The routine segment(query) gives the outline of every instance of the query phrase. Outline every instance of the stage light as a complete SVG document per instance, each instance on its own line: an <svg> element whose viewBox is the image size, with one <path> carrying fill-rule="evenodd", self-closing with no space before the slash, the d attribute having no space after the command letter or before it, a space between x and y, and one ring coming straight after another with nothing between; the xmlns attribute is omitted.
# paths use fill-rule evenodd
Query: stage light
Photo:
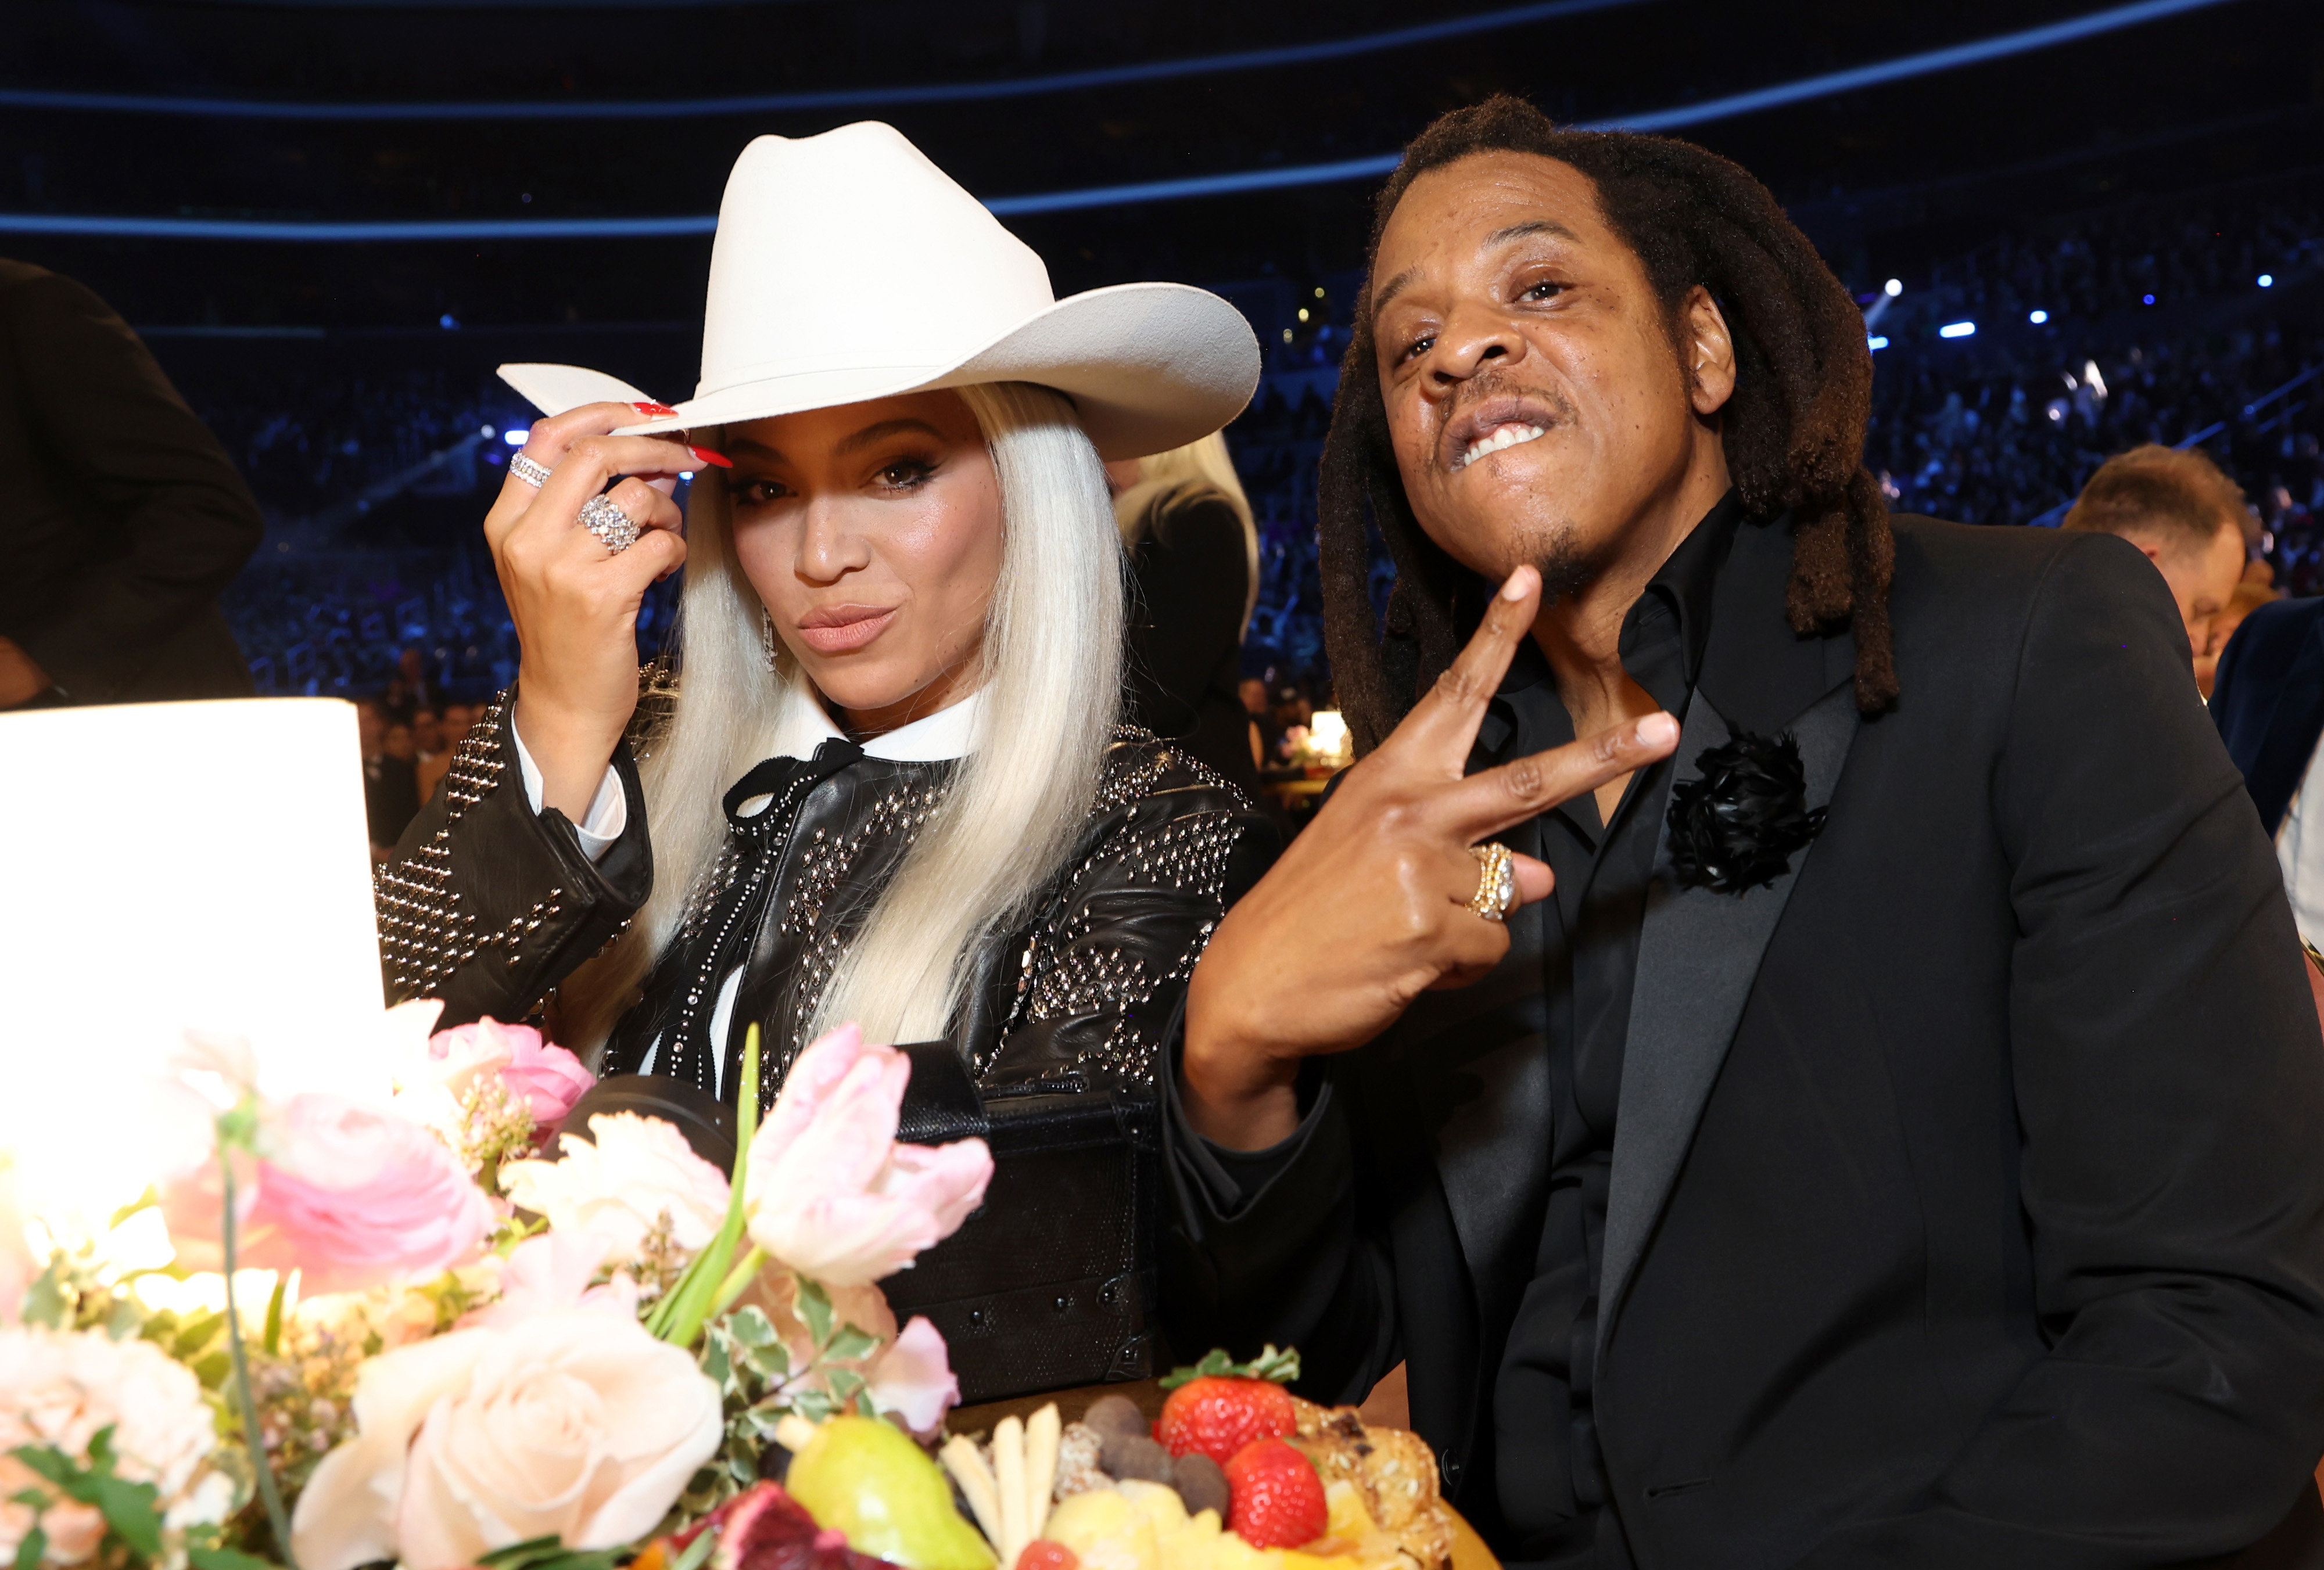
<svg viewBox="0 0 2324 1570"><path fill-rule="evenodd" d="M1964 338L1973 335L1977 329L1974 321L1963 321L1944 325L1939 328L1939 337L1946 339Z"/></svg>
<svg viewBox="0 0 2324 1570"><path fill-rule="evenodd" d="M445 313L440 316L438 324L439 327L445 330L456 330L459 325L456 318L449 313Z"/></svg>
<svg viewBox="0 0 2324 1570"><path fill-rule="evenodd" d="M1314 298L1325 298L1325 289L1320 286L1316 286L1314 290Z"/></svg>
<svg viewBox="0 0 2324 1570"><path fill-rule="evenodd" d="M1302 308L1296 313L1298 320L1303 323L1307 322L1310 318L1310 313L1307 308Z"/></svg>
<svg viewBox="0 0 2324 1570"><path fill-rule="evenodd" d="M1887 347L1890 341L1886 335L1868 335L1868 347L1874 352Z"/></svg>
<svg viewBox="0 0 2324 1570"><path fill-rule="evenodd" d="M1900 296L1903 291L1904 287L1900 280L1892 277L1884 284L1884 293L1892 298Z"/></svg>
<svg viewBox="0 0 2324 1570"><path fill-rule="evenodd" d="M1286 344L1292 343L1294 339L1294 329L1286 327L1282 330L1283 342Z"/></svg>
<svg viewBox="0 0 2324 1570"><path fill-rule="evenodd" d="M2273 275L2268 273L2262 273L2257 280L2257 287L2264 289L2273 288L2274 280Z"/></svg>
<svg viewBox="0 0 2324 1570"><path fill-rule="evenodd" d="M490 424L485 424L479 428L479 436L485 440L490 440L498 434L495 427Z"/></svg>
<svg viewBox="0 0 2324 1570"><path fill-rule="evenodd" d="M510 427L503 433L503 439L509 446L519 447L523 445L529 436L529 428Z"/></svg>
<svg viewBox="0 0 2324 1570"><path fill-rule="evenodd" d="M2038 326L2045 324L2049 318L2049 313L2045 310L2037 308L2029 313L2028 320L2031 324Z"/></svg>
<svg viewBox="0 0 2324 1570"><path fill-rule="evenodd" d="M2142 298L2143 305L2153 306L2155 302L2156 297L2152 293L2144 293Z"/></svg>

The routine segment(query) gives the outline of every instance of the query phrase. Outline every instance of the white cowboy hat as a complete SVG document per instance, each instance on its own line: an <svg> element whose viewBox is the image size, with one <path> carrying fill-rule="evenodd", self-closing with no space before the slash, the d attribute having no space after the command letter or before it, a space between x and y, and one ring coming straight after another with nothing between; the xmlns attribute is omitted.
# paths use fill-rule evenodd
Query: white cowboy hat
<svg viewBox="0 0 2324 1570"><path fill-rule="evenodd" d="M675 414L623 428L624 435L706 427L927 390L1009 381L1038 382L1067 395L1102 456L1125 459L1172 449L1219 429L1245 408L1259 379L1259 352L1251 326L1231 305L1208 291L1167 282L1116 285L1056 300L1042 259L889 124L864 121L807 138L757 137L742 151L725 188L709 271L700 386ZM549 416L593 400L651 401L647 395L603 372L558 364L503 364L500 375Z"/></svg>

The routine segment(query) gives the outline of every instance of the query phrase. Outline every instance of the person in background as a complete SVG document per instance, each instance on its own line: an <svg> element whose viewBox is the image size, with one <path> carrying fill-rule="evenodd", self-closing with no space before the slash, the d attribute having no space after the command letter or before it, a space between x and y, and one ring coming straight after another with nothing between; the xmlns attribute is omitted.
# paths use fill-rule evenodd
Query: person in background
<svg viewBox="0 0 2324 1570"><path fill-rule="evenodd" d="M1259 780L1250 755L1250 725L1240 691L1240 646L1258 592L1258 538L1251 511L1222 436L1214 433L1193 444L1146 458L1108 464L1109 479L1117 489L1115 513L1135 582L1127 637L1128 720L1180 745L1186 753L1255 797Z"/></svg>
<svg viewBox="0 0 2324 1570"><path fill-rule="evenodd" d="M415 766L418 795L422 803L432 798L436 787L449 767L454 749L466 735L473 719L473 712L464 704L445 704L436 726L436 744L431 752L424 734L419 736L422 747Z"/></svg>
<svg viewBox="0 0 2324 1570"><path fill-rule="evenodd" d="M445 739L439 713L434 708L421 707L414 712L411 729L415 748L414 765L419 800L424 802L429 796L434 780L448 764L448 747Z"/></svg>
<svg viewBox="0 0 2324 1570"><path fill-rule="evenodd" d="M2274 589L2264 579L2255 579L2248 574L2235 586L2226 607L2212 620L2207 646L2195 651L2194 667L2198 687L2208 703L2214 696L2217 673L2224 650L2238 629L2252 612L2279 598Z"/></svg>
<svg viewBox="0 0 2324 1570"><path fill-rule="evenodd" d="M2061 524L2067 530L2112 533L2136 546L2160 570L2181 611L2192 657L2199 659L2210 650L2211 621L2226 610L2243 574L2253 520L2240 491L2205 453L2148 444L2114 456L2100 465Z"/></svg>
<svg viewBox="0 0 2324 1570"><path fill-rule="evenodd" d="M249 695L250 675L217 598L258 546L264 528L256 501L217 438L182 400L134 331L91 291L71 280L23 262L0 260L0 471L9 474L10 568L0 575L0 711L33 703L85 704Z"/></svg>
<svg viewBox="0 0 2324 1570"><path fill-rule="evenodd" d="M383 861L418 811L420 800L411 759L414 752L409 728L391 721L380 703L362 699L356 703L363 761L368 831L374 861Z"/></svg>
<svg viewBox="0 0 2324 1570"><path fill-rule="evenodd" d="M1238 693L1246 715L1250 748L1255 768L1263 766L1265 759L1265 737L1267 727L1267 686L1262 677L1245 677L1238 685Z"/></svg>

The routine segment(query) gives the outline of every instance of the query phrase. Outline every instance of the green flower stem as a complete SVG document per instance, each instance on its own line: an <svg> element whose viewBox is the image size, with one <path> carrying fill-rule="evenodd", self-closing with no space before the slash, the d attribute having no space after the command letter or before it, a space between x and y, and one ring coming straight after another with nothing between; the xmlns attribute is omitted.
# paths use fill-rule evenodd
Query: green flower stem
<svg viewBox="0 0 2324 1570"><path fill-rule="evenodd" d="M770 1257L762 1248L753 1245L742 1261L738 1262L721 1283L710 1307L708 1318L715 1318L726 1310L766 1265Z"/></svg>
<svg viewBox="0 0 2324 1570"><path fill-rule="evenodd" d="M226 1285L226 1308L232 1366L257 1487L267 1514L281 1563L290 1570L298 1570L292 1551L289 1520L267 1452L249 1371L234 1290L237 1247L235 1176L232 1166L232 1145L222 1137L218 1151L223 1178L223 1211L221 1235Z"/></svg>
<svg viewBox="0 0 2324 1570"><path fill-rule="evenodd" d="M718 1311L746 1222L744 1200L750 1150L757 1124L760 1049L759 1026L753 1023L746 1033L740 1088L737 1150L731 1179L729 1210L716 1236L687 1268L646 1320L648 1329L660 1339L681 1347L691 1347L699 1339L705 1324Z"/></svg>

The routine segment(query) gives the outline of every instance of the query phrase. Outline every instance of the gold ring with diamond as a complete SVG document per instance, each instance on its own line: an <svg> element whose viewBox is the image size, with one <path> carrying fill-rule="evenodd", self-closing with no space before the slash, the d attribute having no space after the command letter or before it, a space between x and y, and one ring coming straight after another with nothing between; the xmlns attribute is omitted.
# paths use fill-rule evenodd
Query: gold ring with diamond
<svg viewBox="0 0 2324 1570"><path fill-rule="evenodd" d="M1501 923L1518 902L1512 852L1499 842L1488 842L1470 847L1469 853L1478 860L1480 870L1479 883L1467 908L1489 922Z"/></svg>

